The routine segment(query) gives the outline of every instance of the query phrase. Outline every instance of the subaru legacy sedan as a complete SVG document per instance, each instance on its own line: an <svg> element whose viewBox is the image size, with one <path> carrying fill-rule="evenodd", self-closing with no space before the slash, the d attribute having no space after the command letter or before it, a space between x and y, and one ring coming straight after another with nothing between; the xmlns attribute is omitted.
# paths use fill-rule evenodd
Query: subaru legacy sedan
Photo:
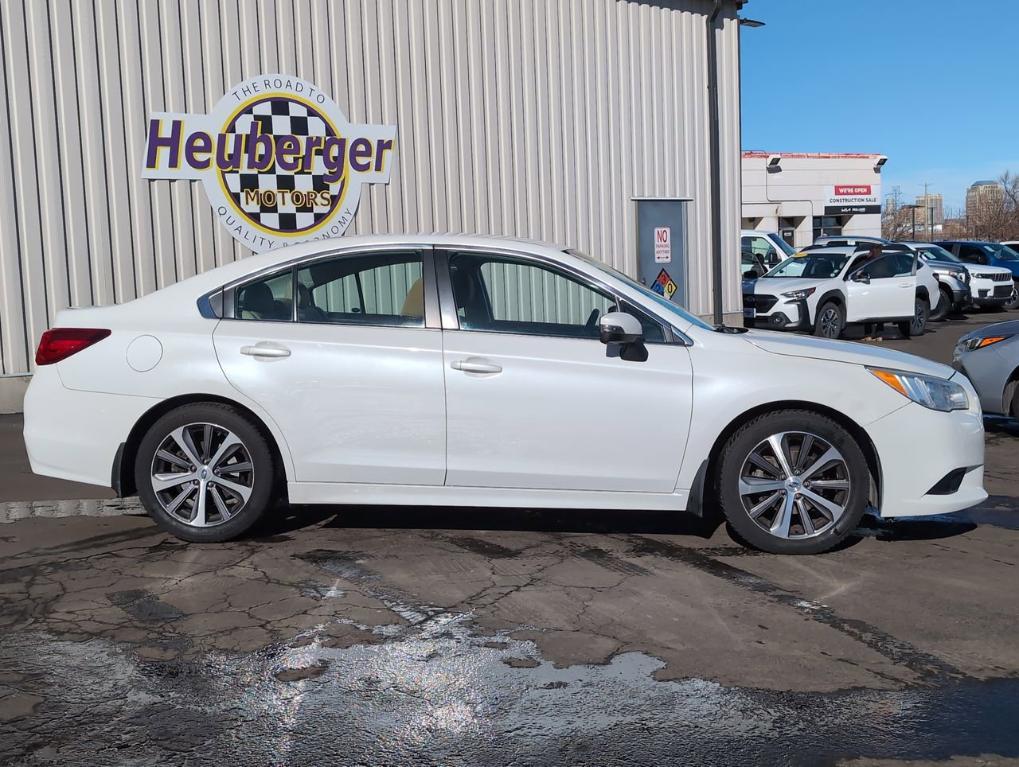
<svg viewBox="0 0 1019 767"><path fill-rule="evenodd" d="M214 542L237 537L277 504L381 504L671 510L703 514L720 509L742 542L775 553L818 553L850 536L868 506L886 517L949 513L983 501L984 438L979 401L967 378L948 367L901 353L838 341L711 326L605 264L553 246L493 238L431 235L324 239L237 261L120 306L63 311L41 340L25 405L25 437L33 469L40 474L112 487L121 495L137 494L159 526L187 541Z"/></svg>

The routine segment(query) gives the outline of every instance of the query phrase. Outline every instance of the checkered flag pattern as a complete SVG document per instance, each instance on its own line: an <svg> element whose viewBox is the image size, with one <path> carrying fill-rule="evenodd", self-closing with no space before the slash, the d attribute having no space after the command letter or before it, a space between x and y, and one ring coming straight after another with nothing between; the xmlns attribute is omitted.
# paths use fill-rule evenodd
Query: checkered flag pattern
<svg viewBox="0 0 1019 767"><path fill-rule="evenodd" d="M290 195L277 195L276 205L266 206L256 198L246 202L244 192L248 190L298 190L306 192L327 190L324 162L321 153L316 153L310 172L301 171L293 173L283 171L276 165L264 172L228 171L222 173L226 188L239 209L243 210L251 220L268 229L285 232L304 230L317 224L331 212L333 204L295 206ZM275 98L258 102L236 117L228 133L248 135L255 120L259 123L260 131L276 137L289 134L298 137L336 135L323 118L305 105L291 99Z"/></svg>

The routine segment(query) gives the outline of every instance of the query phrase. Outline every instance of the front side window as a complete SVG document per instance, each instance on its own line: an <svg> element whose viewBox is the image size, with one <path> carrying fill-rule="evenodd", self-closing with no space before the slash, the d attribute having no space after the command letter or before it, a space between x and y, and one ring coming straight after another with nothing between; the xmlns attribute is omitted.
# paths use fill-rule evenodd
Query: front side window
<svg viewBox="0 0 1019 767"><path fill-rule="evenodd" d="M386 253L339 257L316 262L297 270L297 313L299 322L405 326L424 327L424 294L421 256L416 253Z"/></svg>
<svg viewBox="0 0 1019 767"><path fill-rule="evenodd" d="M959 255L961 259L967 262L981 264L987 264L987 257L980 247L969 245L964 245L960 247Z"/></svg>
<svg viewBox="0 0 1019 767"><path fill-rule="evenodd" d="M599 338L598 318L615 308L615 301L610 297L552 268L510 257L456 253L450 256L449 268L460 329L538 335Z"/></svg>
<svg viewBox="0 0 1019 767"><path fill-rule="evenodd" d="M860 269L860 273L868 275L872 280L892 278L903 275L904 261L909 263L905 266L904 274L909 275L912 270L912 257L904 254L895 254L878 258L870 262Z"/></svg>
<svg viewBox="0 0 1019 767"><path fill-rule="evenodd" d="M269 321L291 321L293 310L293 271L287 268L287 271L258 279L238 288L236 292L234 316L236 319Z"/></svg>

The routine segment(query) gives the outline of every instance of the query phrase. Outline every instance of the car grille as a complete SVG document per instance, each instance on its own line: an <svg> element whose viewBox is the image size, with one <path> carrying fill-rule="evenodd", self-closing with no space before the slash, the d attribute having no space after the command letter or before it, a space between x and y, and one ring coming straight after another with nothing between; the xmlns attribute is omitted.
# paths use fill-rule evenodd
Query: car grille
<svg viewBox="0 0 1019 767"><path fill-rule="evenodd" d="M761 312L767 312L777 303L778 299L776 296L761 294L743 294L743 304L745 308L753 308Z"/></svg>
<svg viewBox="0 0 1019 767"><path fill-rule="evenodd" d="M994 297L999 298L1006 298L1010 296L1013 289L1011 285L999 285L994 287Z"/></svg>
<svg viewBox="0 0 1019 767"><path fill-rule="evenodd" d="M975 273L973 277L990 280L996 282L1012 282L1012 275L1009 273Z"/></svg>

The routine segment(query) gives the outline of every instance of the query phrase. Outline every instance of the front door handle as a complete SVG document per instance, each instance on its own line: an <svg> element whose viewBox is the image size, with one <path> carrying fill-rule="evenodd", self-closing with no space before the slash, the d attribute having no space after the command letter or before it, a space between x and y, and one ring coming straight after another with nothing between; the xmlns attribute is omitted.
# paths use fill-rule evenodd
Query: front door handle
<svg viewBox="0 0 1019 767"><path fill-rule="evenodd" d="M260 342L254 345L243 346L240 350L241 354L254 357L267 358L283 358L291 356L291 352L288 348L268 342Z"/></svg>
<svg viewBox="0 0 1019 767"><path fill-rule="evenodd" d="M468 373L489 374L496 374L502 371L502 366L487 361L482 358L473 357L462 360L458 360L451 363L451 368L455 370Z"/></svg>

